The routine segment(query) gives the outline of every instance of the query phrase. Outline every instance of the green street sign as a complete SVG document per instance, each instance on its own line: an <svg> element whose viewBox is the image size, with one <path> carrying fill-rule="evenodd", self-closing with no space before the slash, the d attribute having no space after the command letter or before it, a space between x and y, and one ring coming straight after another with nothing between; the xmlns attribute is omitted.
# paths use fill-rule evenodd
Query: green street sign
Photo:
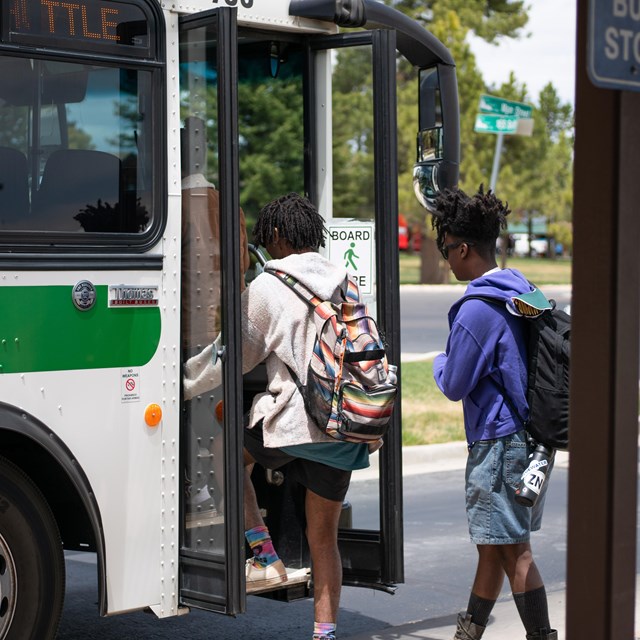
<svg viewBox="0 0 640 640"><path fill-rule="evenodd" d="M508 100L484 94L480 98L479 110L484 113L501 115L502 116L514 116L518 118L523 118L528 119L532 118L533 107L527 104Z"/></svg>
<svg viewBox="0 0 640 640"><path fill-rule="evenodd" d="M483 113L477 115L474 128L475 132L488 133L517 134L519 117L513 116L504 116L493 114L487 114Z"/></svg>

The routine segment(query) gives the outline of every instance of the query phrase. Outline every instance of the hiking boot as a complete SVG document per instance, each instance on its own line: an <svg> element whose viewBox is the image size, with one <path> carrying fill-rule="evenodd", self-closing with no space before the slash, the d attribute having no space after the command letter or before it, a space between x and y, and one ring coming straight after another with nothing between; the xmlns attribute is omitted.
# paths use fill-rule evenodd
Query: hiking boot
<svg viewBox="0 0 640 640"><path fill-rule="evenodd" d="M452 640L479 640L481 639L486 627L474 624L471 620L471 615L467 613L465 614L460 613L458 616L456 632Z"/></svg>
<svg viewBox="0 0 640 640"><path fill-rule="evenodd" d="M245 569L246 583L246 592L249 593L278 585L287 581L287 574L285 566L280 559L264 567L260 567L256 565L253 558L249 558L246 563Z"/></svg>
<svg viewBox="0 0 640 640"><path fill-rule="evenodd" d="M534 634L527 634L526 639L529 640L558 640L557 630L542 629Z"/></svg>

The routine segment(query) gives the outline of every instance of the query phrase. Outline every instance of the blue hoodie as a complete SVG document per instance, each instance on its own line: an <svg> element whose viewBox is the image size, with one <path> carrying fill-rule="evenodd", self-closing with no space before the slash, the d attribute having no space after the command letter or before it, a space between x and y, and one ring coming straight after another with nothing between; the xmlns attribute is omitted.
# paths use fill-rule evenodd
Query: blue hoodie
<svg viewBox="0 0 640 640"><path fill-rule="evenodd" d="M526 399L527 377L525 326L522 319L510 313L507 307L513 308L511 297L534 290L524 276L516 270L506 269L486 274L470 282L463 296L449 310L450 333L445 353L439 354L434 361L434 377L437 384L447 398L453 401L462 400L467 441L470 446L475 442L507 436L523 428L517 417L513 415L502 394L491 378L501 383L522 419L528 419L528 407ZM505 301L505 308L480 300L470 300L463 304L466 298L472 295L482 295Z"/></svg>

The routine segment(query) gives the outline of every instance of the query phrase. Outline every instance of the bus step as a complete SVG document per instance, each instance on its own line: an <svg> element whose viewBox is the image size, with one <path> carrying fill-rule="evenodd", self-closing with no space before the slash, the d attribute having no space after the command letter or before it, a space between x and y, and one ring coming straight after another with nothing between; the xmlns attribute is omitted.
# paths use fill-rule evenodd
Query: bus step
<svg viewBox="0 0 640 640"><path fill-rule="evenodd" d="M309 598L311 594L310 584L311 580L311 573L309 568L295 569L287 568L287 582L283 584L282 583L251 594L279 601L289 602Z"/></svg>

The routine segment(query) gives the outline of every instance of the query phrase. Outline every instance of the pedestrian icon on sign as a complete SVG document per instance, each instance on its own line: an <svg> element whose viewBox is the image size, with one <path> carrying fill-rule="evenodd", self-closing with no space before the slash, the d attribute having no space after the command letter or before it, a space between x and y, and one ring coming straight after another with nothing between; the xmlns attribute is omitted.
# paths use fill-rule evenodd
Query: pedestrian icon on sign
<svg viewBox="0 0 640 640"><path fill-rule="evenodd" d="M345 267L351 266L357 272L358 268L354 261L354 258L360 258L354 251L355 243L351 241L350 248L345 252L344 256L345 262Z"/></svg>

